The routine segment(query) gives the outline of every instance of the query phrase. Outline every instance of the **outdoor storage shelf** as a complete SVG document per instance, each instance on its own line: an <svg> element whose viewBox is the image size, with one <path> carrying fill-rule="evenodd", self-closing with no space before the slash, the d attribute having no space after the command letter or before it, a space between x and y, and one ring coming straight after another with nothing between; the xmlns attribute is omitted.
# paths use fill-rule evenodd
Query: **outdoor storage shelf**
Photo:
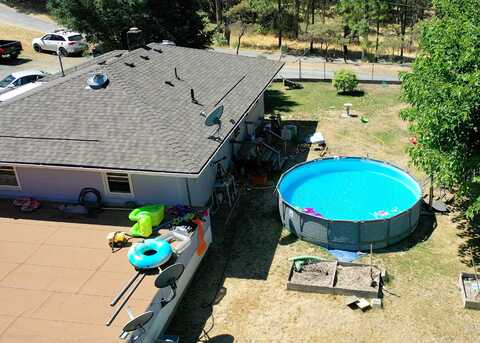
<svg viewBox="0 0 480 343"><path fill-rule="evenodd" d="M378 298L380 294L381 282L381 270L377 267L373 266L374 273L373 278L374 286L356 285L354 283L348 285L341 281L343 277L342 273L347 274L347 269L358 268L357 272L370 274L370 265L355 263L321 260L320 263L329 264L334 264L333 273L325 279L329 279L323 283L302 280L297 276L300 274L311 273L305 271L300 273L295 271L295 263L292 263L287 283L287 290L327 294L346 295L355 295L359 297L372 298Z"/></svg>

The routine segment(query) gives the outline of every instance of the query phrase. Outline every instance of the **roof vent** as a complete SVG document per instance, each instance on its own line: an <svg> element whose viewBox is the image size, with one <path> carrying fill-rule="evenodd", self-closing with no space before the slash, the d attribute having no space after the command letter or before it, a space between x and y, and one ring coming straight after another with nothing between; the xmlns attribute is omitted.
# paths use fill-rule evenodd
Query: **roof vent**
<svg viewBox="0 0 480 343"><path fill-rule="evenodd" d="M175 42L168 40L162 40L162 43L161 41L160 45L165 46L176 46Z"/></svg>
<svg viewBox="0 0 480 343"><path fill-rule="evenodd" d="M108 84L109 80L107 74L105 73L93 73L87 80L87 82L88 86L92 89L96 89L105 88Z"/></svg>

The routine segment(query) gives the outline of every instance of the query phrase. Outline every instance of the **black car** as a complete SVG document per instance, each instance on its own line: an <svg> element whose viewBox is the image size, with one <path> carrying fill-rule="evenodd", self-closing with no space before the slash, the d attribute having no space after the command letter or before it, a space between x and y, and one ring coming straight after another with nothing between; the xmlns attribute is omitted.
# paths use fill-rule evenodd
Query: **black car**
<svg viewBox="0 0 480 343"><path fill-rule="evenodd" d="M22 46L20 41L8 40L0 40L0 58L7 57L11 59L16 59L22 50Z"/></svg>

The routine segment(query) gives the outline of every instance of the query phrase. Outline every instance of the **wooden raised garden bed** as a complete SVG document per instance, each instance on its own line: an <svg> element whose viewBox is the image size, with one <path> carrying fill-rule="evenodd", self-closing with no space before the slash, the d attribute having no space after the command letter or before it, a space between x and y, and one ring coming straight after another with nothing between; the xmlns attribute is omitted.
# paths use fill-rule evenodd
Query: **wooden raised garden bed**
<svg viewBox="0 0 480 343"><path fill-rule="evenodd" d="M461 272L459 276L459 285L461 292L461 297L464 308L480 310L480 290L478 289L478 285L474 274Z"/></svg>
<svg viewBox="0 0 480 343"><path fill-rule="evenodd" d="M370 298L378 298L380 294L381 280L381 270L377 267L364 264L333 261L322 260L303 265L302 269L299 273L295 268L295 262L292 265L287 283L287 290L343 295L355 295L359 297Z"/></svg>

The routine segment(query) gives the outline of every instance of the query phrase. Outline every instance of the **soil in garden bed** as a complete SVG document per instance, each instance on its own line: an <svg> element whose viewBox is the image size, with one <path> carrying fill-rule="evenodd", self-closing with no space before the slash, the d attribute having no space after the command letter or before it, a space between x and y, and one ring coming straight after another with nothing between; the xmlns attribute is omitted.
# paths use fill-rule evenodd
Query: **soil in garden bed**
<svg viewBox="0 0 480 343"><path fill-rule="evenodd" d="M335 288L337 288L358 290L363 291L370 291L378 289L378 285L380 278L380 271L374 267L371 271L370 266L348 266L338 265L337 267ZM372 279L375 282L372 286Z"/></svg>
<svg viewBox="0 0 480 343"><path fill-rule="evenodd" d="M480 289L478 289L477 283L475 279L473 278L464 278L463 281L465 291L467 300L480 302Z"/></svg>
<svg viewBox="0 0 480 343"><path fill-rule="evenodd" d="M302 272L294 272L291 279L291 282L302 284L309 284L315 286L331 287L333 284L333 279L335 276L335 270L337 263L334 261L330 261L326 262L318 262L307 264L302 267Z"/></svg>

